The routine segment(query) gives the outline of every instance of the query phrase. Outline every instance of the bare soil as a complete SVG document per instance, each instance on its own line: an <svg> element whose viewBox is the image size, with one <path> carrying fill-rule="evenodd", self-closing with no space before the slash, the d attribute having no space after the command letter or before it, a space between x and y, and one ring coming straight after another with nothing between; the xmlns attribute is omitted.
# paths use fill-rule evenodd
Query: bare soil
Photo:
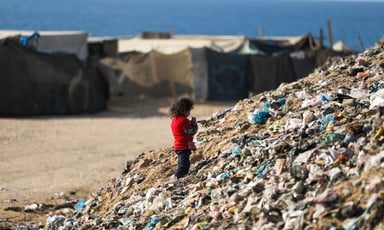
<svg viewBox="0 0 384 230"><path fill-rule="evenodd" d="M36 204L40 206L50 207L54 210L55 206L73 202L80 199L85 199L107 181L121 175L127 161L135 159L137 155L156 149L170 147L173 141L170 129L170 119L168 115L168 109L174 99L170 98L132 98L116 97L108 101L108 110L95 114L60 116L46 116L15 118L0 118L0 227L10 226L15 227L21 223L45 225L46 211L27 210L29 205ZM191 114L199 119L207 119L213 114L234 105L236 102L208 102L200 103L196 102Z"/></svg>

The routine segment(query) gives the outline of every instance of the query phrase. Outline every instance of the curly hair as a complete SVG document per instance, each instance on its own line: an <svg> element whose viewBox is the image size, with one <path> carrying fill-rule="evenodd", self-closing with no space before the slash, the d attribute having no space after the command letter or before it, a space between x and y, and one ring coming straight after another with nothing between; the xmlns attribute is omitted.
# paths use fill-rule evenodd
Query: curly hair
<svg viewBox="0 0 384 230"><path fill-rule="evenodd" d="M169 114L171 117L179 115L184 115L185 111L189 111L193 109L193 106L194 104L192 100L188 98L180 98L172 104L169 110Z"/></svg>

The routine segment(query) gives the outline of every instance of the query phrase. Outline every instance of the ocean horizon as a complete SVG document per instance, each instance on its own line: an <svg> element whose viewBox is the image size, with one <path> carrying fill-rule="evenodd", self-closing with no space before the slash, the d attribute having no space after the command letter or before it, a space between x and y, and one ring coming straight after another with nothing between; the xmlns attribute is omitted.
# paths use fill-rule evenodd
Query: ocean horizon
<svg viewBox="0 0 384 230"><path fill-rule="evenodd" d="M342 40L353 49L357 51L373 46L384 34L384 1L323 1L317 0L307 1L301 0L292 1L274 0L270 1L242 0L214 0L208 1L198 0L190 1L168 0L144 0L140 1L124 0L84 0L78 1L72 0L53 2L46 0L5 1L1 0L2 5L0 12L1 16L0 25L0 30L64 31L88 31L91 37L109 37L136 36L145 31L156 32L172 32L177 35L240 35L250 37L258 37L260 28L262 28L264 37L281 36L300 36L311 34L317 39L322 29L325 38L324 45L329 46L329 35L326 21L331 21L333 43ZM364 46L360 46L359 36Z"/></svg>

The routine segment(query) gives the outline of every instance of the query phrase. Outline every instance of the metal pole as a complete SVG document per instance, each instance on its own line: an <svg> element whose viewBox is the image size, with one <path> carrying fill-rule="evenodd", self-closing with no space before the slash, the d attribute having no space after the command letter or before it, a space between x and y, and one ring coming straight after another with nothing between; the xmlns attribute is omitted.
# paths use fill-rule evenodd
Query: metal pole
<svg viewBox="0 0 384 230"><path fill-rule="evenodd" d="M330 49L333 49L333 39L332 34L331 21L329 20L328 19L327 23L329 38L330 45Z"/></svg>

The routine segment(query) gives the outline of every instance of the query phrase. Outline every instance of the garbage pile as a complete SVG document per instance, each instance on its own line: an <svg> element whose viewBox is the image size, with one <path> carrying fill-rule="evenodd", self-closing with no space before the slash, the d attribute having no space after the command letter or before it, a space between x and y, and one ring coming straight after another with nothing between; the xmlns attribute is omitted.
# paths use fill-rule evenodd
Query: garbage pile
<svg viewBox="0 0 384 230"><path fill-rule="evenodd" d="M384 41L360 54L341 58L335 57L307 77L288 84L283 84L275 90L251 96L239 102L232 107L216 113L206 120L199 120L199 132L195 138L198 149L192 156L192 166L188 176L175 182L168 180L177 167L177 159L171 148L160 149L139 155L134 161L129 161L121 176L112 180L78 205L73 215L66 217L60 214L52 214L47 220L46 228L55 229L243 229L384 229L384 195Z"/></svg>

